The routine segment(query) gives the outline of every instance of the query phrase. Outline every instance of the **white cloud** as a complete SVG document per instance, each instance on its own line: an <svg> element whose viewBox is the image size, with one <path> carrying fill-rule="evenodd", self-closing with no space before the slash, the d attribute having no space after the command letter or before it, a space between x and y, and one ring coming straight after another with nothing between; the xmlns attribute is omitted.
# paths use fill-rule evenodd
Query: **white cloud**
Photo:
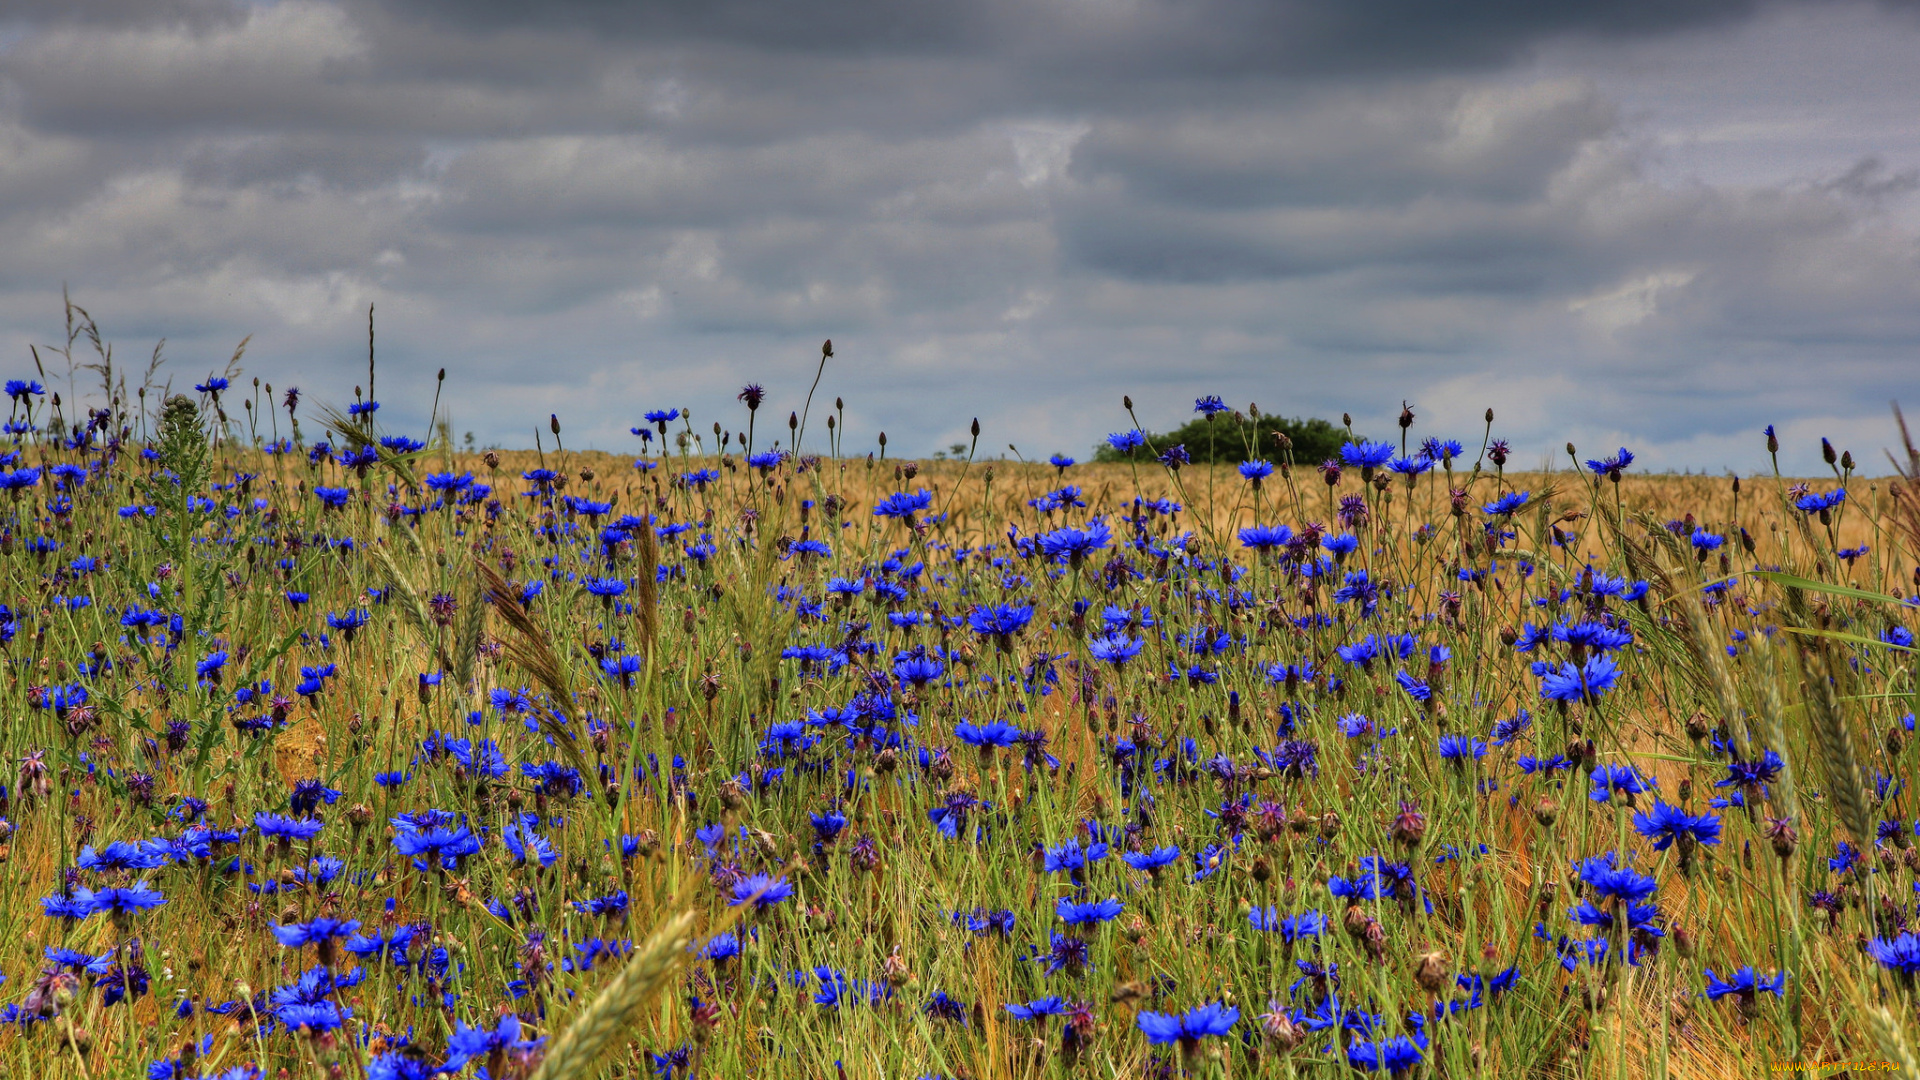
<svg viewBox="0 0 1920 1080"><path fill-rule="evenodd" d="M1609 339L1620 331L1642 323L1657 312L1663 294L1684 288L1698 276L1696 272L1683 270L1663 270L1641 276L1608 289L1568 301L1567 308Z"/></svg>

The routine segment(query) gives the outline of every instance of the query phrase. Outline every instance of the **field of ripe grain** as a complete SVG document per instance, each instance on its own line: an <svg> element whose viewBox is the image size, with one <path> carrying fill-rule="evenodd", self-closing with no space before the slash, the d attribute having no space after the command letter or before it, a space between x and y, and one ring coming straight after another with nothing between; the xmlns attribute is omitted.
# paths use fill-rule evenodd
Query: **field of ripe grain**
<svg viewBox="0 0 1920 1080"><path fill-rule="evenodd" d="M0 788L0 1061L15 1075L195 1077L1071 1077L1759 1075L1770 1061L1914 1061L1919 865L1911 791L1919 503L1886 479L1641 476L1615 457L1520 474L1478 457L1355 440L1342 462L1197 466L1171 456L1098 464L801 457L756 446L705 457L686 417L664 409L638 457L560 451L467 455L378 428L371 409L329 416L327 443L236 441L216 423L218 390L173 399L139 426L48 429L41 402L12 386L14 443L0 471L5 788Z"/></svg>

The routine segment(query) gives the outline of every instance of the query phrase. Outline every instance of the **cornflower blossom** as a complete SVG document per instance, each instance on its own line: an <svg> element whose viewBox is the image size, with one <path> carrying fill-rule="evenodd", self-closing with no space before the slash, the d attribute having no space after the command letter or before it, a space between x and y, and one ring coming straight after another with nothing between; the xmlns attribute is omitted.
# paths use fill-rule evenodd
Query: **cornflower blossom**
<svg viewBox="0 0 1920 1080"><path fill-rule="evenodd" d="M1239 1018L1239 1009L1218 1001L1196 1007L1182 1014L1143 1012L1136 1018L1137 1025L1151 1044L1179 1044L1184 1051L1191 1052L1202 1038L1227 1036Z"/></svg>

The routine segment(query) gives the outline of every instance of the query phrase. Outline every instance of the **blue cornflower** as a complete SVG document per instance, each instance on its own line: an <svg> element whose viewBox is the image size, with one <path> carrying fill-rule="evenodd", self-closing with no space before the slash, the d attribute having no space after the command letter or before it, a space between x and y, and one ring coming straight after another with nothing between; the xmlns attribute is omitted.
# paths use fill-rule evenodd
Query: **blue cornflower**
<svg viewBox="0 0 1920 1080"><path fill-rule="evenodd" d="M1623 627L1595 621L1571 623L1554 623L1548 631L1554 640L1573 646L1586 648L1599 653L1613 652L1633 643L1632 633Z"/></svg>
<svg viewBox="0 0 1920 1080"><path fill-rule="evenodd" d="M361 924L357 921L325 917L317 917L308 922L279 925L271 925L269 929L276 940L284 947L297 949L309 945L321 945L334 939L345 938L355 934Z"/></svg>
<svg viewBox="0 0 1920 1080"><path fill-rule="evenodd" d="M1103 859L1108 852L1108 844L1094 843L1083 849L1078 839L1071 839L1055 847L1046 849L1043 862L1046 873L1069 872L1076 875L1089 864Z"/></svg>
<svg viewBox="0 0 1920 1080"><path fill-rule="evenodd" d="M72 895L56 894L41 898L45 917L72 920L85 919L93 913L94 909L87 891L83 889Z"/></svg>
<svg viewBox="0 0 1920 1080"><path fill-rule="evenodd" d="M905 652L896 656L893 670L896 678L904 684L923 686L940 678L945 670L943 662L937 657L929 655L921 648L911 652Z"/></svg>
<svg viewBox="0 0 1920 1080"><path fill-rule="evenodd" d="M1299 914L1282 916L1274 906L1263 907L1255 906L1249 913L1249 922L1254 930L1279 933L1283 940L1291 943L1307 937L1318 937L1324 934L1328 924L1324 914L1314 909Z"/></svg>
<svg viewBox="0 0 1920 1080"><path fill-rule="evenodd" d="M845 828L848 820L844 814L831 810L823 814L809 813L810 823L816 835L816 841L823 844L832 843Z"/></svg>
<svg viewBox="0 0 1920 1080"><path fill-rule="evenodd" d="M128 886L113 887L96 890L77 890L76 899L84 899L92 911L121 915L153 908L166 903L165 898L147 882L140 881Z"/></svg>
<svg viewBox="0 0 1920 1080"><path fill-rule="evenodd" d="M1194 411L1203 414L1209 418L1218 413L1229 411L1229 406L1227 406L1219 395L1209 395L1196 399Z"/></svg>
<svg viewBox="0 0 1920 1080"><path fill-rule="evenodd" d="M1136 429L1123 433L1111 434L1107 436L1107 443L1114 450L1124 455L1129 455L1147 445L1146 438L1142 432Z"/></svg>
<svg viewBox="0 0 1920 1080"><path fill-rule="evenodd" d="M1395 457L1389 463L1388 467L1391 472L1411 478L1429 471L1433 468L1434 460L1422 457Z"/></svg>
<svg viewBox="0 0 1920 1080"><path fill-rule="evenodd" d="M43 470L37 466L10 472L0 471L0 489L18 491L33 487L39 483Z"/></svg>
<svg viewBox="0 0 1920 1080"><path fill-rule="evenodd" d="M1047 974L1053 974L1064 970L1077 977L1090 967L1090 945L1082 937L1050 931L1048 950L1033 955L1031 959L1043 963Z"/></svg>
<svg viewBox="0 0 1920 1080"><path fill-rule="evenodd" d="M1014 1019L1029 1021L1042 1019L1047 1016L1064 1014L1069 1011L1068 1005L1058 995L1020 1004L1005 1004L1005 1009Z"/></svg>
<svg viewBox="0 0 1920 1080"><path fill-rule="evenodd" d="M605 896L595 897L585 901L574 901L573 906L576 911L585 914L624 917L630 906L630 896L624 889Z"/></svg>
<svg viewBox="0 0 1920 1080"><path fill-rule="evenodd" d="M1811 493L1801 497L1795 502L1795 506L1805 514L1827 513L1842 504L1847 498L1846 488L1838 488L1828 494Z"/></svg>
<svg viewBox="0 0 1920 1080"><path fill-rule="evenodd" d="M1346 1054L1349 1065L1354 1069L1365 1072L1385 1072L1392 1076L1402 1075L1421 1063L1427 1043L1427 1037L1420 1031L1412 1037L1400 1036L1389 1039L1373 1041L1356 1040L1348 1046Z"/></svg>
<svg viewBox="0 0 1920 1080"><path fill-rule="evenodd" d="M316 820L291 818L257 812L253 821L262 836L285 842L311 840L322 830L323 822Z"/></svg>
<svg viewBox="0 0 1920 1080"><path fill-rule="evenodd" d="M508 1013L500 1017L496 1028L490 1031L484 1028L470 1027L456 1021L454 1033L448 1038L448 1060L442 1070L448 1073L459 1072L470 1061L486 1059L496 1052L526 1051L538 1046L545 1040L521 1040L521 1024L517 1015Z"/></svg>
<svg viewBox="0 0 1920 1080"><path fill-rule="evenodd" d="M530 693L525 689L495 688L489 692L489 704L503 716L531 713L534 706Z"/></svg>
<svg viewBox="0 0 1920 1080"><path fill-rule="evenodd" d="M1004 909L996 910L980 907L967 911L957 911L952 913L954 925L964 925L968 931L976 936L986 936L998 934L1004 937L1011 936L1017 920L1012 911Z"/></svg>
<svg viewBox="0 0 1920 1080"><path fill-rule="evenodd" d="M69 969L76 974L103 975L109 970L114 954L110 952L97 957L87 953L63 947L50 946L45 948L43 954L46 960L59 968Z"/></svg>
<svg viewBox="0 0 1920 1080"><path fill-rule="evenodd" d="M699 952L700 956L714 963L723 963L740 955L742 949L738 936L728 931L717 936L707 943Z"/></svg>
<svg viewBox="0 0 1920 1080"><path fill-rule="evenodd" d="M1630 466L1635 458L1630 451L1622 447L1617 454L1604 460L1588 459L1585 463L1589 470L1595 474L1617 482L1621 472Z"/></svg>
<svg viewBox="0 0 1920 1080"><path fill-rule="evenodd" d="M1252 482L1256 487L1273 472L1273 464L1263 460L1249 460L1240 463L1238 467L1239 472L1242 477Z"/></svg>
<svg viewBox="0 0 1920 1080"><path fill-rule="evenodd" d="M1570 914L1570 918L1579 924L1610 931L1617 923L1624 922L1628 929L1656 937L1665 937L1665 931L1658 924L1659 910L1657 905L1627 902L1623 913L1617 908L1603 910L1589 901L1582 901Z"/></svg>
<svg viewBox="0 0 1920 1080"><path fill-rule="evenodd" d="M1521 708L1514 717L1497 721L1491 730L1491 740L1493 746L1504 746L1517 740L1532 725L1532 717L1528 710Z"/></svg>
<svg viewBox="0 0 1920 1080"><path fill-rule="evenodd" d="M551 761L538 763L522 763L520 767L523 774L536 782L537 789L543 794L569 797L577 795L585 788L579 770Z"/></svg>
<svg viewBox="0 0 1920 1080"><path fill-rule="evenodd" d="M80 868L97 873L114 871L159 869L169 861L167 853L160 845L163 841L149 843L116 841L97 851L92 845L85 845L75 862Z"/></svg>
<svg viewBox="0 0 1920 1080"><path fill-rule="evenodd" d="M465 858L480 851L482 842L465 826L439 825L424 828L412 818L400 817L392 820L396 828L392 844L401 854L412 858L415 867L424 872L435 867L449 871L456 871Z"/></svg>
<svg viewBox="0 0 1920 1080"><path fill-rule="evenodd" d="M1362 617L1371 617L1376 611L1381 592L1381 584L1363 569L1346 573L1342 584L1333 594L1334 603L1360 602Z"/></svg>
<svg viewBox="0 0 1920 1080"><path fill-rule="evenodd" d="M313 779L296 781L289 797L289 809L295 813L310 815L322 804L332 805L337 802L342 793L338 790L326 787L323 782Z"/></svg>
<svg viewBox="0 0 1920 1080"><path fill-rule="evenodd" d="M831 546L823 541L811 539L804 539L793 542L788 551L789 556L800 556L804 559L817 557L822 558L830 557L832 553Z"/></svg>
<svg viewBox="0 0 1920 1080"><path fill-rule="evenodd" d="M1566 662L1557 669L1543 673L1540 693L1541 699L1571 702L1585 701L1597 702L1602 694L1614 686L1620 675L1619 667L1608 655L1597 655L1589 658L1579 667Z"/></svg>
<svg viewBox="0 0 1920 1080"><path fill-rule="evenodd" d="M1688 838L1700 844L1715 845L1721 842L1721 818L1712 814L1689 815L1683 809L1657 800L1651 811L1636 813L1633 820L1636 830L1649 839L1656 841L1654 845L1656 850L1665 850L1677 840Z"/></svg>
<svg viewBox="0 0 1920 1080"><path fill-rule="evenodd" d="M501 830L501 838L506 848L518 863L525 864L531 860L536 861L541 868L550 866L559 858L558 853L547 839L534 832L530 826L523 822L511 822Z"/></svg>
<svg viewBox="0 0 1920 1080"><path fill-rule="evenodd" d="M1425 703L1431 698L1432 688L1428 683L1418 679L1405 671L1396 672L1396 682L1407 694L1417 702ZM1480 751L1484 755L1484 744L1481 744Z"/></svg>
<svg viewBox="0 0 1920 1080"><path fill-rule="evenodd" d="M915 513L930 508L932 501L932 493L924 488L910 493L895 493L879 501L873 509L873 516L910 519Z"/></svg>
<svg viewBox="0 0 1920 1080"><path fill-rule="evenodd" d="M1290 527L1284 525L1276 526L1255 525L1239 531L1238 536L1243 547L1265 552L1285 547L1293 541L1294 534Z"/></svg>
<svg viewBox="0 0 1920 1080"><path fill-rule="evenodd" d="M1767 992L1778 996L1783 992L1787 972L1777 972L1772 978L1760 977L1752 966L1744 966L1723 980L1709 967L1704 972L1708 986L1705 996L1712 1001L1730 995L1739 996L1743 1005L1751 1005L1759 992Z"/></svg>
<svg viewBox="0 0 1920 1080"><path fill-rule="evenodd" d="M1122 855L1122 860L1131 868L1157 874L1163 868L1177 861L1182 856L1179 846L1168 846L1160 848L1137 852L1129 852Z"/></svg>
<svg viewBox="0 0 1920 1080"><path fill-rule="evenodd" d="M1038 535L1037 539L1044 554L1049 560L1077 565L1094 552L1108 547L1111 539L1111 534L1107 526L1096 518L1085 530L1069 527Z"/></svg>
<svg viewBox="0 0 1920 1080"><path fill-rule="evenodd" d="M1591 774L1592 788L1589 799L1596 802L1608 802L1615 792L1630 795L1637 795L1654 789L1657 785L1655 778L1645 775L1631 765L1618 765L1603 764L1595 766Z"/></svg>
<svg viewBox="0 0 1920 1080"><path fill-rule="evenodd" d="M1908 976L1920 974L1920 936L1907 931L1892 939L1876 938L1869 941L1866 947L1869 956L1884 967Z"/></svg>
<svg viewBox="0 0 1920 1080"><path fill-rule="evenodd" d="M1456 765L1463 765L1484 757L1488 748L1485 741L1465 735L1442 735L1438 743L1438 751L1442 759Z"/></svg>
<svg viewBox="0 0 1920 1080"><path fill-rule="evenodd" d="M704 492L709 485L719 480L719 474L717 470L709 469L701 469L677 475L673 478L672 482L675 487Z"/></svg>
<svg viewBox="0 0 1920 1080"><path fill-rule="evenodd" d="M1395 455L1395 449L1389 442L1348 441L1341 447L1340 454L1342 463L1348 467L1359 468L1369 470L1387 465Z"/></svg>
<svg viewBox="0 0 1920 1080"><path fill-rule="evenodd" d="M1778 751L1768 749L1756 760L1732 760L1727 765L1728 775L1716 783L1715 787L1737 786L1745 790L1752 790L1775 779L1786 764Z"/></svg>
<svg viewBox="0 0 1920 1080"><path fill-rule="evenodd" d="M1654 878L1639 873L1621 862L1615 852L1610 852L1575 863L1576 871L1583 882L1601 896L1613 896L1632 904L1646 901L1658 888Z"/></svg>
<svg viewBox="0 0 1920 1080"><path fill-rule="evenodd" d="M342 1007L331 1001L323 1000L316 1002L303 1002L285 1005L274 1011L275 1018L288 1029L294 1031L304 1030L312 1035L320 1035L333 1031L344 1023L346 1015Z"/></svg>
<svg viewBox="0 0 1920 1080"><path fill-rule="evenodd" d="M1142 640L1133 639L1122 633L1093 637L1088 643L1089 650L1094 659L1112 664L1117 669L1123 667L1126 662L1138 655L1144 644Z"/></svg>
<svg viewBox="0 0 1920 1080"><path fill-rule="evenodd" d="M427 1060L415 1057L404 1049L380 1054L369 1059L367 1067L367 1080L430 1080L441 1072L440 1068ZM242 1067L230 1071L213 1080L255 1080L257 1073Z"/></svg>
<svg viewBox="0 0 1920 1080"><path fill-rule="evenodd" d="M1124 903L1115 897L1099 901L1077 902L1063 898L1056 904L1056 912L1062 921L1070 925L1081 925L1108 922L1117 917L1124 908Z"/></svg>
<svg viewBox="0 0 1920 1080"><path fill-rule="evenodd" d="M997 638L1003 646L1009 644L1011 636L1024 630L1032 619L1033 609L1030 605L1000 604L976 607L968 616L968 626L979 636Z"/></svg>
<svg viewBox="0 0 1920 1080"><path fill-rule="evenodd" d="M738 906L752 901L757 908L766 908L788 899L794 891L785 877L775 878L765 873L757 873L741 880L735 884L729 906Z"/></svg>
<svg viewBox="0 0 1920 1080"><path fill-rule="evenodd" d="M625 593L627 589L627 582L619 578L586 577L582 583L587 592L601 598L603 602L610 604L615 598Z"/></svg>
<svg viewBox="0 0 1920 1080"><path fill-rule="evenodd" d="M1373 661L1379 658L1380 645L1376 636L1370 635L1365 639L1348 645L1336 646L1336 655L1348 664L1368 669Z"/></svg>
<svg viewBox="0 0 1920 1080"><path fill-rule="evenodd" d="M953 730L954 736L961 741L979 748L983 751L993 748L1013 746L1021 740L1022 733L1019 728L1002 720L995 720L983 725L965 721L956 724Z"/></svg>
<svg viewBox="0 0 1920 1080"><path fill-rule="evenodd" d="M1510 516L1523 508L1530 498L1530 492L1509 492L1482 507L1484 513L1491 515Z"/></svg>
<svg viewBox="0 0 1920 1080"><path fill-rule="evenodd" d="M1185 1049L1197 1045L1199 1039L1210 1036L1225 1036L1239 1019L1239 1009L1219 1002L1198 1006L1182 1015L1144 1012L1137 1017L1136 1024L1152 1044L1180 1043Z"/></svg>

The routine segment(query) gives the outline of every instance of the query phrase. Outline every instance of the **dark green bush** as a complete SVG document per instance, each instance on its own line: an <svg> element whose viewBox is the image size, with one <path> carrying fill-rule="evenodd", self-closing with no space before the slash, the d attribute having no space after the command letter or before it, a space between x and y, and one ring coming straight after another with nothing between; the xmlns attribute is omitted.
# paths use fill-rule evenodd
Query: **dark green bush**
<svg viewBox="0 0 1920 1080"><path fill-rule="evenodd" d="M1290 452L1293 463L1306 466L1337 456L1340 446L1349 438L1343 429L1322 418L1290 418L1264 415L1256 419L1237 412L1219 414L1211 418L1197 417L1171 432L1147 434L1148 447L1134 452L1140 460L1156 457L1172 446L1183 444L1194 463L1239 463L1253 458L1285 463ZM1095 461L1120 463L1129 457L1103 442L1096 447ZM1275 436L1283 434L1291 447Z"/></svg>

